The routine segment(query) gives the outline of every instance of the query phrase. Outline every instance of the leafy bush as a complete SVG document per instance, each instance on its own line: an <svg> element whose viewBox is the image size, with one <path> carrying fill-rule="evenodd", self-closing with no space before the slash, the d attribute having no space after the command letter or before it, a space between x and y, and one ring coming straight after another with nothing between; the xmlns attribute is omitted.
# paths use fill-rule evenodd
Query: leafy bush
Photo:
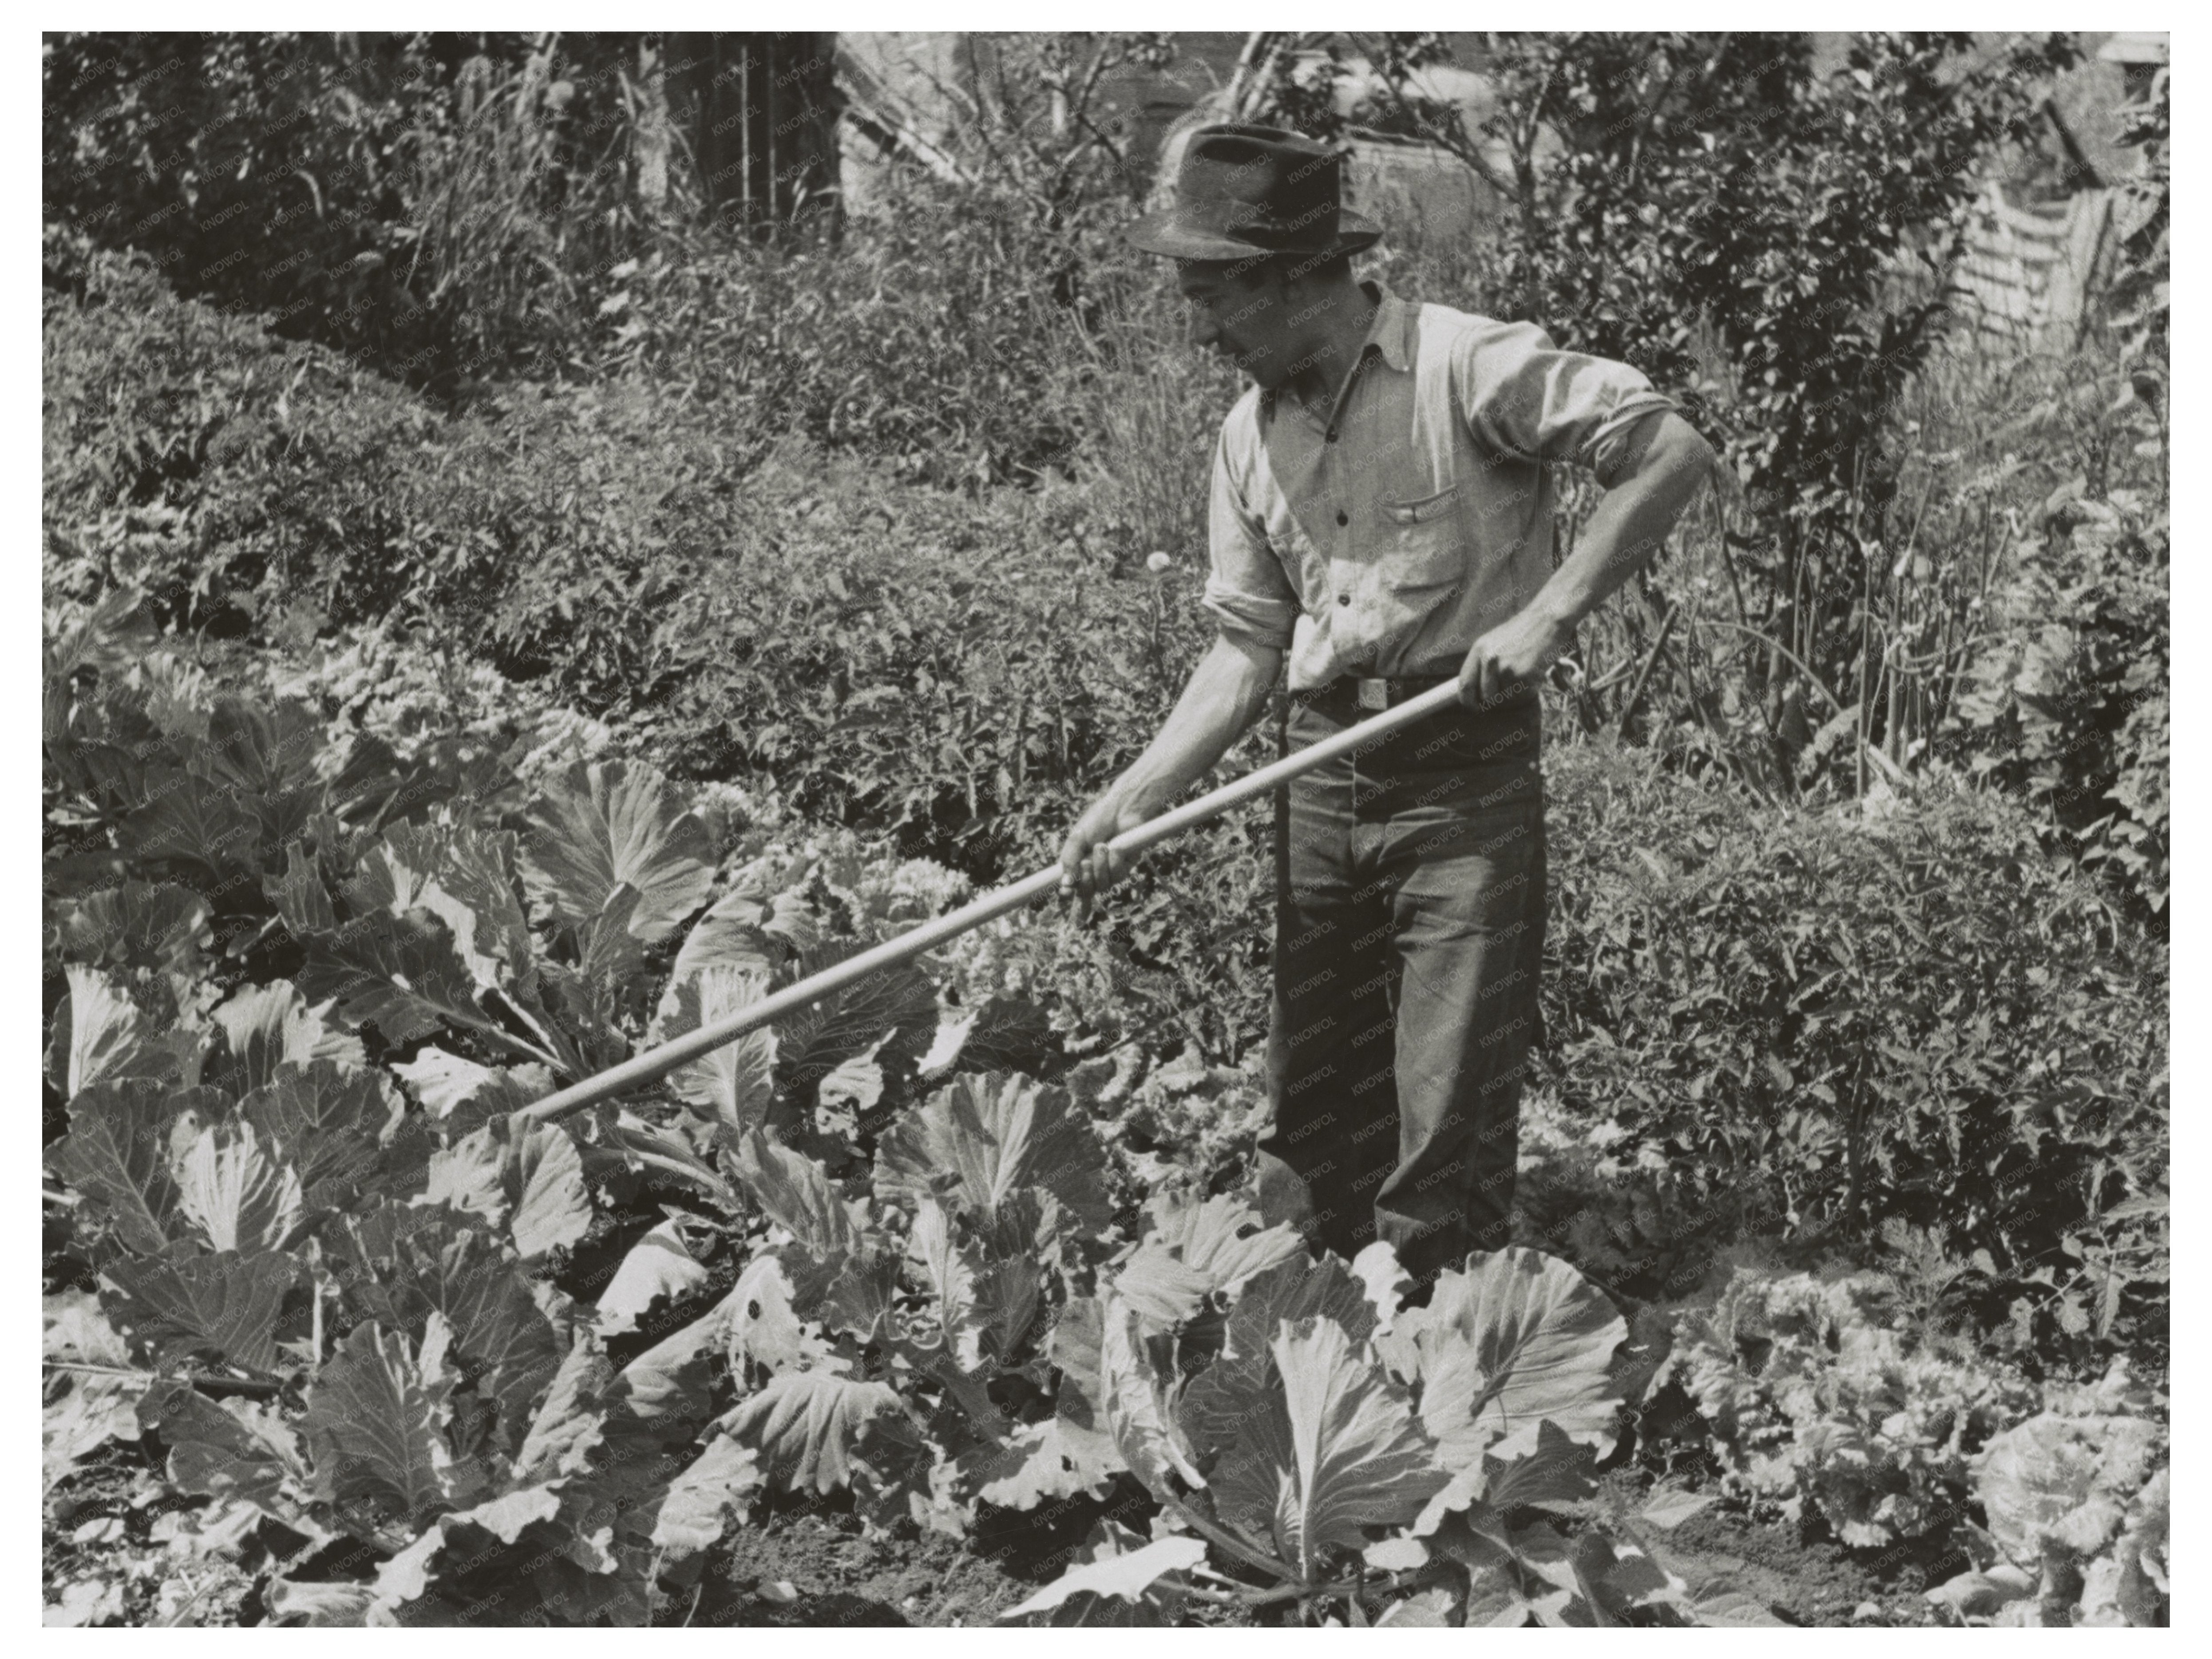
<svg viewBox="0 0 2212 1659"><path fill-rule="evenodd" d="M1962 226L1985 160L2032 118L2034 88L2078 56L2066 35L2015 36L1993 53L1964 33L1854 33L1844 64L1820 76L1806 34L1534 32L1494 38L1482 70L1496 91L1496 109L1472 131L1456 109L1419 95L1418 70L1449 54L1440 35L1353 35L1380 76L1374 102L1393 127L1446 145L1487 182L1500 204L1492 270L1504 280L1475 307L1544 324L1565 345L1634 363L1685 400L1743 489L1751 532L1737 541L1735 623L1778 639L1805 668L1754 652L1742 672L1765 697L1799 671L1841 688L1861 647L1873 526L1893 495L1900 455L1890 406L1936 342L1945 307L1928 285L1898 281L1900 266L1942 267ZM1287 115L1329 131L1348 118L1326 98L1294 102Z"/></svg>
<svg viewBox="0 0 2212 1659"><path fill-rule="evenodd" d="M949 187L915 179L879 213L853 222L835 243L769 245L726 251L657 251L601 278L613 337L593 353L595 374L636 370L680 398L713 406L761 447L793 431L829 449L855 449L878 457L898 476L947 486L1036 480L1049 467L1066 471L1081 439L1064 385L1070 367L1090 357L1126 355L1127 342L1103 325L1107 314L1160 283L1160 270L1086 228L1045 228L1019 197L981 187Z"/></svg>
<svg viewBox="0 0 2212 1659"><path fill-rule="evenodd" d="M359 615L378 615L421 573L398 548L385 546L349 570L341 550L363 535L373 504L386 518L379 543L422 544L437 534L423 523L392 522L398 482L444 424L416 399L333 353L276 341L252 318L228 317L204 305L177 301L146 258L95 253L84 261L81 291L45 298L45 520L48 553L63 563L62 580L85 598L108 583L130 582L148 590L162 615L194 626L242 634L270 599L312 595L326 574L335 597L358 594Z"/></svg>
<svg viewBox="0 0 2212 1659"><path fill-rule="evenodd" d="M1648 756L1583 744L1553 750L1547 775L1558 829L1548 1024L1566 1121L1602 1134L1610 1170L1655 1166L1673 1173L1681 1210L1778 1220L1804 1239L1876 1214L1935 1231L1960 1260L1985 1249L1993 1260L1991 1316L2059 1259L2067 1240L2124 1200L2163 1193L2165 1184L2164 948L2126 923L2085 879L2045 858L2032 819L2000 795L1928 795L1887 815L1748 811L1736 797L1666 779ZM2162 1327L2163 1287L2144 1281L2127 1304L2146 1333Z"/></svg>
<svg viewBox="0 0 2212 1659"><path fill-rule="evenodd" d="M440 636L521 678L562 661L565 694L605 705L647 672L641 657L670 592L704 562L742 555L745 513L730 450L704 414L680 415L635 381L568 392L520 386L489 412L446 421L415 396L320 348L278 343L256 325L169 295L144 261L94 256L82 299L48 297L45 343L47 539L64 584L128 580L149 589L165 617L234 635L301 611L314 623L387 618L433 626Z"/></svg>
<svg viewBox="0 0 2212 1659"><path fill-rule="evenodd" d="M1770 799L1820 800L1956 758L2021 784L2154 911L2166 891L2163 592L2155 595L2166 481L2166 90L2130 119L2123 143L2146 147L2148 167L2121 194L2124 272L2074 349L2002 354L1949 325L1943 289L1974 194L2033 117L2039 88L2079 55L2065 35L2014 36L1996 52L1965 34L1853 35L1843 65L1820 77L1805 36L1595 33L1499 37L1479 66L1498 92L1497 111L1471 131L1455 110L1419 95L1418 70L1447 54L1441 35L1348 35L1378 71L1358 109L1326 95L1338 64L1303 87L1278 54L1277 112L1310 130L1339 132L1352 120L1443 143L1485 177L1500 206L1494 237L1455 256L1390 257L1408 285L1439 279L1431 298L1542 321L1565 343L1638 363L1684 402L1729 459L1745 495L1711 530L1686 526L1678 566L1653 572L1647 596L1601 611L1583 630L1576 707L1591 729L1619 720L1646 653L1657 653L1650 742L1676 752L1686 770L1724 766ZM2124 592L2062 556L2045 577L2010 569L2020 526L2078 497L2075 516L2118 516ZM2131 659L2129 682L2096 662L2104 641ZM1993 587L2018 582L2023 605L1999 614ZM1663 606L1680 613L1662 653L1656 623Z"/></svg>
<svg viewBox="0 0 2212 1659"><path fill-rule="evenodd" d="M990 684L990 700L1014 702L1047 627L1090 633L1102 611L1112 651L1090 677L1109 684L1096 696L1058 676L1028 696L1028 722L1012 708L977 722L995 754L974 783L958 769L966 817L979 817L1000 793L999 770L1023 782L1038 768L1089 774L1101 741L1088 704L1170 697L1133 678L1174 675L1200 635L1193 605L1164 605L1154 585L1136 579L1129 521L1095 526L1073 491L1036 504L894 492L870 466L835 465L803 444L769 453L779 426L718 408L715 387L661 386L629 374L592 388L517 386L482 413L445 422L415 399L324 351L271 341L253 325L167 295L144 260L90 258L81 297L49 296L45 333L47 532L86 580L131 580L155 592L166 614L201 623L230 608L237 628L302 603L337 623L387 617L422 621L519 678L558 668L558 690L593 709L657 707L681 691L724 718L823 679L829 642L805 633L816 608L850 610L894 598L914 614L888 619L901 633L852 643L837 659L896 674L896 684ZM738 755L780 763L812 732L797 708ZM755 611L781 604L772 638L764 617L736 635L701 627L738 599ZM825 764L816 793L838 771L856 775L850 798L871 799L877 764L854 757ZM1005 644L993 673L968 632L979 605L1005 611L982 630ZM980 389L977 406L1007 407L1003 390ZM835 814L847 803L828 793L807 804ZM915 811L872 801L901 826ZM1012 569L992 543L1023 549Z"/></svg>
<svg viewBox="0 0 2212 1659"><path fill-rule="evenodd" d="M333 38L286 33L191 36L149 33L127 36L63 33L42 43L43 192L46 214L109 247L137 246L183 289L321 325L344 347L368 338L369 311L387 316L397 307L362 298L390 281L382 254L404 164L393 153L430 86L419 57L410 69L392 36L352 53Z"/></svg>
<svg viewBox="0 0 2212 1659"><path fill-rule="evenodd" d="M630 32L314 34L214 33L203 35L55 33L41 52L46 215L109 249L137 246L182 290L228 310L270 313L286 334L334 345L444 398L505 373L566 374L601 348L673 347L678 381L714 379L774 436L795 422L824 442L867 441L949 480L971 466L1033 465L1067 436L1038 369L1055 307L1092 311L1137 261L1100 235L1144 188L1125 163L1128 119L1105 108L1101 81L1173 58L1170 35L1012 33L967 40L980 94L937 162L950 185L915 167L869 216L808 216L768 235L701 220L728 193L679 134L704 83L684 38ZM854 369L908 361L924 392L914 401L877 398Z"/></svg>
<svg viewBox="0 0 2212 1659"><path fill-rule="evenodd" d="M503 374L604 379L630 368L719 410L724 446L742 463L793 429L829 447L859 447L930 482L980 483L1068 470L1079 441L1107 442L1120 410L1078 410L1068 394L1103 359L1146 377L1106 319L1162 275L1112 234L1135 189L1109 118L1087 106L1102 73L1172 55L1169 37L1000 36L988 52L1005 100L981 111L957 143L979 165L947 184L916 170L872 214L757 236L690 223L690 202L656 206L643 189L648 36L308 34L61 34L46 42L43 75L47 219L85 247L136 248L179 289L230 314L262 313L286 337L317 340L446 400L466 398ZM76 289L82 264L50 257L48 287ZM1052 88L1074 97L1053 118ZM878 371L904 365L896 388Z"/></svg>

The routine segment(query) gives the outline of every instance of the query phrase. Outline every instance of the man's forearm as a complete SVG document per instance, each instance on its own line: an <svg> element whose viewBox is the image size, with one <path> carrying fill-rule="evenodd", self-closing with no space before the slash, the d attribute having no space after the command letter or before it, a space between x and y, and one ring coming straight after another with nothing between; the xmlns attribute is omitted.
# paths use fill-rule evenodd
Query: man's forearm
<svg viewBox="0 0 2212 1659"><path fill-rule="evenodd" d="M1577 625L1655 556L1707 476L1713 458L1710 447L1678 416L1668 416L1634 473L1607 491L1584 526L1575 551L1559 567L1531 603L1531 608L1567 631Z"/></svg>
<svg viewBox="0 0 2212 1659"><path fill-rule="evenodd" d="M1112 786L1110 793L1120 801L1138 803L1154 811L1165 810L1188 786L1212 767L1258 716L1274 683L1280 659L1279 650L1237 643L1219 635L1197 666L1171 714L1145 751Z"/></svg>

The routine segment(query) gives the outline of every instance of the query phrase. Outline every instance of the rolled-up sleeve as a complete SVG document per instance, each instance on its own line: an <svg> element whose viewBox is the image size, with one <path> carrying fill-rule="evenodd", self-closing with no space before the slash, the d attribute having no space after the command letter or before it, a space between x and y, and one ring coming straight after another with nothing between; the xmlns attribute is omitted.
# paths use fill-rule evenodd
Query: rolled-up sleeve
<svg viewBox="0 0 2212 1659"><path fill-rule="evenodd" d="M1477 439L1492 450L1528 459L1571 462L1590 468L1601 483L1609 482L1624 455L1631 430L1647 416L1679 408L1633 367L1617 361L1558 349L1542 329L1532 324L1488 322L1462 335L1452 359L1454 396Z"/></svg>
<svg viewBox="0 0 2212 1659"><path fill-rule="evenodd" d="M1225 423L1214 456L1209 506L1209 570L1201 602L1224 635L1279 651L1291 646L1301 605L1269 542L1262 520L1249 507L1231 453L1231 423Z"/></svg>

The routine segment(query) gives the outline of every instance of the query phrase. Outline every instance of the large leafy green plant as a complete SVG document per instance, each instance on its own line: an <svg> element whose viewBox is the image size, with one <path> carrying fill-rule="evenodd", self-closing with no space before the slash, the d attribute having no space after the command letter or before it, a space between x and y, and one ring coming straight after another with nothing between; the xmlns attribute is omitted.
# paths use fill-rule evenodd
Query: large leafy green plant
<svg viewBox="0 0 2212 1659"><path fill-rule="evenodd" d="M349 1536L392 1559L350 1586L272 1584L271 1608L319 1622L420 1619L641 1622L656 1560L678 1563L714 1540L754 1467L735 1444L696 1439L709 1419L708 1349L696 1339L615 1363L606 1352L665 1281L617 1273L594 1318L555 1281L579 1244L643 1177L739 1203L710 1157L747 1123L800 1121L833 1076L866 1049L874 1088L898 1083L936 1024L935 1000L913 975L860 987L784 1025L784 1065L744 1077L708 1066L678 1078L671 1107L609 1111L576 1128L524 1125L511 1110L629 1052L653 1024L680 1030L744 963L755 993L859 945L828 939L799 895L739 880L676 939L711 896L716 848L656 773L617 763L577 765L526 800L501 760L454 739L425 741L410 763L366 733L331 739L301 704L193 696L128 597L58 621L47 647L48 949L59 986L47 1077L68 1131L49 1145L48 1166L74 1201L76 1262L99 1286L100 1314L66 1297L53 1309L52 1363L79 1380L51 1403L48 1476L112 1434L131 1431L116 1385L136 1376L136 1431L155 1435L177 1490L257 1510L312 1540Z"/></svg>
<svg viewBox="0 0 2212 1659"><path fill-rule="evenodd" d="M1634 1528L1559 1531L1559 1514L1588 1516L1595 1462L1624 1394L1613 1368L1627 1328L1607 1302L1565 1264L1522 1249L1480 1256L1439 1276L1426 1308L1402 1308L1403 1281L1388 1246L1371 1247L1350 1270L1334 1256L1310 1261L1288 1229L1267 1228L1237 1199L1155 1205L1152 1230L1091 1300L1067 1316L1084 1330L1063 1381L1164 1510L1152 1545L1101 1533L1091 1559L1008 1614L1052 1622L1157 1623L1191 1598L1296 1604L1310 1619L1340 1603L1352 1623L1597 1625L1694 1622L1698 1612ZM1657 1505L1643 1518L1661 1528L1681 1517Z"/></svg>
<svg viewBox="0 0 2212 1659"><path fill-rule="evenodd" d="M2016 1370L1899 1331L1895 1287L1875 1273L1823 1280L1807 1274L1772 1277L1738 1268L1710 1308L1692 1309L1678 1321L1673 1346L1652 1386L1679 1382L1696 1406L1729 1482L1748 1495L1778 1503L1790 1520L1816 1512L1847 1546L1869 1548L1950 1528L1961 1511L1976 1455L2035 1407L2036 1393Z"/></svg>
<svg viewBox="0 0 2212 1659"><path fill-rule="evenodd" d="M2101 1381L2081 1389L2053 1391L2045 1410L1994 1438L1979 1459L1973 1485L1988 1526L1966 1529L1974 1568L1929 1590L1929 1601L1959 1622L2028 1627L2163 1626L2170 1617L2169 1530L2172 1477L2162 1403L2130 1379L2124 1363L2117 1363Z"/></svg>

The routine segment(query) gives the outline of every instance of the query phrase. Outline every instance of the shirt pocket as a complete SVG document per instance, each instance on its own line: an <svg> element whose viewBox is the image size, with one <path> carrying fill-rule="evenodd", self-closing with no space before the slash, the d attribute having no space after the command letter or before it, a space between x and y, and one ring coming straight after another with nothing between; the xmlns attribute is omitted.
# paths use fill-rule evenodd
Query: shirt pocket
<svg viewBox="0 0 2212 1659"><path fill-rule="evenodd" d="M1434 494L1410 500L1381 501L1381 516L1391 532L1391 546L1382 574L1389 586L1401 589L1426 589L1459 583L1465 578L1466 552L1460 532L1458 506L1462 486L1456 483Z"/></svg>
<svg viewBox="0 0 2212 1659"><path fill-rule="evenodd" d="M1386 520L1396 526L1407 526L1431 522L1445 516L1449 512L1461 487L1455 483L1432 495L1404 502L1383 502L1382 508Z"/></svg>

